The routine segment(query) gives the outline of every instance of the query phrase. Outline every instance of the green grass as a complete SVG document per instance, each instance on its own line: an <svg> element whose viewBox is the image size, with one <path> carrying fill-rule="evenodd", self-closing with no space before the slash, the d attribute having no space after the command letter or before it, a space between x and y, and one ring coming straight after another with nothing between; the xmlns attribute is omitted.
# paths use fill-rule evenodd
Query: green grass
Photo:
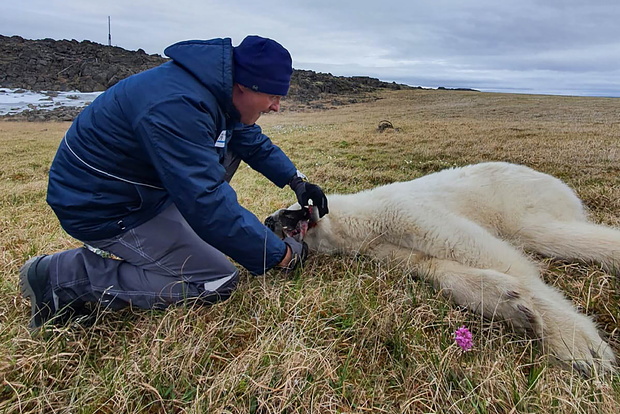
<svg viewBox="0 0 620 414"><path fill-rule="evenodd" d="M38 336L28 332L29 304L19 296L17 270L29 256L72 248L80 245L63 232L45 201L46 176L55 150L68 124L0 122L0 272L0 413L348 413L616 413L620 403L620 377L585 379L550 362L536 343L454 306L406 271L366 257L311 255L304 269L288 277L275 271L257 278L244 273L238 290L227 302L210 307L187 306L158 311L101 312L94 323L53 328ZM353 192L394 181L407 180L449 167L490 160L501 160L525 164L564 179L583 199L595 221L620 228L620 122L617 118L618 99L579 98L438 91L402 91L386 93L381 100L323 111L274 113L260 120L265 132L288 153L299 168L328 192ZM545 280L563 290L584 312L594 316L615 351L620 353L620 281L594 266L541 260ZM295 201L291 190L280 190L244 165L232 181L242 203L260 218ZM474 333L474 350L464 353L454 343L452 333L463 324ZM389 119L399 131L376 132L379 121Z"/></svg>

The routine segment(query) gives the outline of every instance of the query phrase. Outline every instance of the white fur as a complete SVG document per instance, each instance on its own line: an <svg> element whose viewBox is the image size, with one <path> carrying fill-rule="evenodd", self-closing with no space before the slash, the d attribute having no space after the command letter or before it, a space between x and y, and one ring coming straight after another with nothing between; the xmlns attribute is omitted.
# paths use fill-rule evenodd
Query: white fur
<svg viewBox="0 0 620 414"><path fill-rule="evenodd" d="M583 372L614 370L615 356L608 344L600 337L592 320L579 312L558 290L542 282L537 265L524 254L525 250L563 259L599 263L606 270L618 274L620 269L620 231L588 222L582 203L571 189L558 179L523 166L499 162L491 162L446 170L410 181L395 183L354 194L328 196L330 213L324 217L306 234L305 239L311 250L328 253L364 254L379 258L400 260L456 302L490 319L504 319L518 330L528 331L540 338L546 351Z"/></svg>

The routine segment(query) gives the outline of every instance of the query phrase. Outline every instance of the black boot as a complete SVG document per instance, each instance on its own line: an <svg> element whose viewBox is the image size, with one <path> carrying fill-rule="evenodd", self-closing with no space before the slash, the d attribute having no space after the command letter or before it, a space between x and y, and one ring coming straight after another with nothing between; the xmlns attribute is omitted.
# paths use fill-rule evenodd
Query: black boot
<svg viewBox="0 0 620 414"><path fill-rule="evenodd" d="M56 306L54 302L49 273L49 264L52 256L43 255L30 258L20 269L20 286L22 295L30 299L31 305L31 315L30 328L38 328L54 317L57 312Z"/></svg>

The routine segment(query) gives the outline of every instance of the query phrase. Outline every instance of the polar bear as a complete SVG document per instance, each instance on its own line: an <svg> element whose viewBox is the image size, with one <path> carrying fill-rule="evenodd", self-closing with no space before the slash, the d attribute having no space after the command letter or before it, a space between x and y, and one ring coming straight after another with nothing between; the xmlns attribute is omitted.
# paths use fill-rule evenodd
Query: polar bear
<svg viewBox="0 0 620 414"><path fill-rule="evenodd" d="M555 258L597 263L607 272L620 276L620 230L589 222L581 201L571 189L559 179L524 166L501 162L488 162L440 171L411 181L394 183L353 194L328 196L330 213L321 219L313 218L297 204L273 213L264 223L281 236L290 235L302 236L311 251L346 254L362 254L381 259L397 260L460 305L493 320L502 319L519 331L525 331L540 339L544 350L562 362L570 364L585 375L615 371L616 358L610 346L601 338L593 321L581 312L555 288L543 282L538 266L523 251L528 251Z"/></svg>

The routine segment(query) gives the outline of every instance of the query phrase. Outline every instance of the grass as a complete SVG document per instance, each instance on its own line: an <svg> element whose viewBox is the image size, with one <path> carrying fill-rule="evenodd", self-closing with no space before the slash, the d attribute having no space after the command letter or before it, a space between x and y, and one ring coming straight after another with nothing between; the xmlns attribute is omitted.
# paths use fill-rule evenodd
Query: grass
<svg viewBox="0 0 620 414"><path fill-rule="evenodd" d="M29 304L19 296L17 269L28 257L80 245L63 232L45 201L46 177L55 149L69 124L0 122L0 272L0 412L15 413L444 413L615 413L620 405L620 377L586 379L550 363L537 344L510 332L502 325L483 322L477 316L451 306L440 295L402 270L367 258L311 256L302 272L287 277L275 271L259 278L244 274L239 288L229 301L208 308L189 305L161 311L102 312L92 326L74 325L50 329L40 336L28 333ZM288 153L299 168L328 192L352 192L394 181L410 179L448 167L492 160L519 162L562 178L579 193L595 221L620 228L620 125L617 99L561 97L416 90L385 93L379 101L314 112L285 112L262 117L263 130ZM545 280L563 290L584 312L594 316L615 351L620 354L620 281L594 266L540 259ZM295 201L292 192L274 187L267 180L243 166L233 180L240 202L260 218ZM474 333L474 350L463 354L454 342L452 333L463 324ZM398 130L376 131L378 123L389 119Z"/></svg>

